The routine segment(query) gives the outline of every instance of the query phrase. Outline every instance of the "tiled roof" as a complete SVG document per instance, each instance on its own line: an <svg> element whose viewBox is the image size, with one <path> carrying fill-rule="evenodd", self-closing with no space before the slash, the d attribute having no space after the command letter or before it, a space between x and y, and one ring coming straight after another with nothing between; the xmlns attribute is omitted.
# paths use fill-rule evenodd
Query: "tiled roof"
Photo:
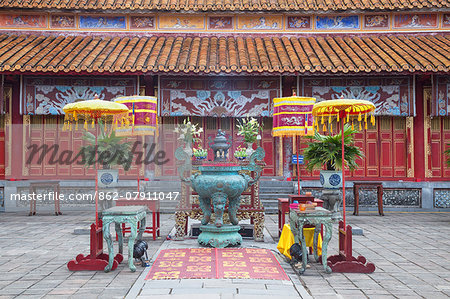
<svg viewBox="0 0 450 299"><path fill-rule="evenodd" d="M257 10L278 10L283 11L288 10L292 11L303 10L318 10L377 9L386 9L390 10L397 9L426 8L450 7L450 2L447 0L391 0L387 1L383 0L319 0L315 1L303 0L50 0L46 1L40 0L0 0L0 7L9 8L29 8L52 9L60 9L115 10L183 10L206 11L216 10L220 11Z"/></svg>
<svg viewBox="0 0 450 299"><path fill-rule="evenodd" d="M180 72L226 73L265 72L277 73L288 72L358 72L443 71L448 72L450 68L450 34L406 35L381 35L341 36L270 36L250 37L246 35L222 36L178 36L174 35L158 36L111 37L97 36L49 36L2 34L0 38L0 71L41 72Z"/></svg>

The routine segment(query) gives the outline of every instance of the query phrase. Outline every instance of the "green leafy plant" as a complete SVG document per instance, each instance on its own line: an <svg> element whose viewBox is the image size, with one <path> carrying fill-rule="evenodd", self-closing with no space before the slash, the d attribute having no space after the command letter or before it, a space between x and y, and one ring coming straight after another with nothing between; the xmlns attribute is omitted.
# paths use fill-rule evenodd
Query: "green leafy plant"
<svg viewBox="0 0 450 299"><path fill-rule="evenodd" d="M240 146L239 146L234 153L234 156L239 159L242 159L247 157L246 150L246 148L244 148Z"/></svg>
<svg viewBox="0 0 450 299"><path fill-rule="evenodd" d="M446 145L448 146L447 150L444 151L444 152L447 156L447 164L450 168L450 143Z"/></svg>
<svg viewBox="0 0 450 299"><path fill-rule="evenodd" d="M252 118L247 117L239 122L238 123L237 125L238 131L237 135L242 136L244 137L244 141L250 143L256 142L258 133L259 133L260 129L260 125L256 119L252 117Z"/></svg>
<svg viewBox="0 0 450 299"><path fill-rule="evenodd" d="M308 142L308 146L304 152L304 158L307 163L307 170L320 169L325 165L327 170L342 170L342 152L341 148L342 144L341 137L341 133L326 136L321 134L316 131L314 136L309 136L314 141ZM356 161L359 157L363 159L364 155L358 146L353 146L353 134L359 131L351 129L350 125L346 124L344 127L344 158L349 169L352 171L358 168Z"/></svg>
<svg viewBox="0 0 450 299"><path fill-rule="evenodd" d="M115 131L113 129L109 134L105 131L101 120L99 120L99 125L100 131L97 140L98 147L96 156L95 149L95 135L90 132L86 131L82 137L88 144L80 148L80 151L84 151L85 156L84 165L87 167L93 166L97 160L102 165L103 169L108 169L112 166L118 165L123 167L125 171L129 170L133 158L131 150L131 142L124 142L125 137L120 137L115 135Z"/></svg>
<svg viewBox="0 0 450 299"><path fill-rule="evenodd" d="M193 155L196 157L207 157L207 150L202 148L200 145L199 148L196 149L195 147L193 150Z"/></svg>

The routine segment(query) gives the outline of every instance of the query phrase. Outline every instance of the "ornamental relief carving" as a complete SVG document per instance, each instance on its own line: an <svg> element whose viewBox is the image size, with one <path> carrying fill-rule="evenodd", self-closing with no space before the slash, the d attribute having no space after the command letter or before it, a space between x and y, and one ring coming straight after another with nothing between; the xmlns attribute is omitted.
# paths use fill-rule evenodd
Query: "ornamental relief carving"
<svg viewBox="0 0 450 299"><path fill-rule="evenodd" d="M415 30L428 30L432 28L439 28L446 29L450 28L450 13L422 13L424 12L357 14L339 14L327 15L310 13L309 15L293 13L263 15L256 13L235 14L199 13L194 14L178 13L150 13L146 14L126 13L109 14L91 13L72 13L68 12L60 13L31 13L19 11L11 11L0 14L0 28L9 29L54 30L66 30L95 31L101 30L118 31L184 31L188 30L197 31L251 31L255 32L262 31L319 31L336 32L346 30L354 30L368 31L381 30L385 31L394 30L398 31Z"/></svg>

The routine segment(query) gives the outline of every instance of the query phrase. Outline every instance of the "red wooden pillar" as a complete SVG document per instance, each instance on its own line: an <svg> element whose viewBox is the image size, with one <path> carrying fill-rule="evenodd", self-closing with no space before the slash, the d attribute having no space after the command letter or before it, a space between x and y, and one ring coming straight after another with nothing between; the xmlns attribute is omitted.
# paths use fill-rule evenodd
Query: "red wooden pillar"
<svg viewBox="0 0 450 299"><path fill-rule="evenodd" d="M20 91L21 85L19 76L16 76L15 81L13 84L12 94L11 117L12 128L11 129L11 136L7 136L7 153L11 150L11 161L8 161L9 165L11 165L11 174L9 179L18 179L22 178L22 170L25 165L22 156L24 151L23 140L23 117L20 113Z"/></svg>
<svg viewBox="0 0 450 299"><path fill-rule="evenodd" d="M6 174L6 155L8 150L8 146L7 135L6 130L10 130L10 117L7 117L6 114L7 112L10 116L10 105L12 102L12 87L8 81L8 83L4 82L3 88L0 88L0 92L4 92L0 98L2 99L2 103L0 106L1 112L5 114L2 119L4 126L0 130L0 179L4 181Z"/></svg>
<svg viewBox="0 0 450 299"><path fill-rule="evenodd" d="M425 122L424 113L424 81L429 81L429 76L423 77L416 76L415 89L416 111L416 115L413 122L414 140L414 172L416 180L425 180L425 161L428 157L425 156L424 145L424 120Z"/></svg>

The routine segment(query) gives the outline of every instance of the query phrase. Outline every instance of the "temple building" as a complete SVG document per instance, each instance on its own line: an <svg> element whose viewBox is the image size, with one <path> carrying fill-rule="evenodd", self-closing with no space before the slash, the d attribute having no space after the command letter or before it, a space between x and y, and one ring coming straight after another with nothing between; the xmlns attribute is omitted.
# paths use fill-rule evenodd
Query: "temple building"
<svg viewBox="0 0 450 299"><path fill-rule="evenodd" d="M450 145L450 3L445 0L397 1L340 0L318 1L290 0L202 0L198 1L120 0L30 0L22 1L0 0L0 113L0 183L4 197L24 186L28 180L93 180L94 171L75 164L27 162L30 144L57 144L63 149L75 150L83 143L81 131L63 131L63 106L78 99L91 99L96 95L108 100L125 95L145 95L158 97L160 131L156 145L173 156L169 162L153 169L155 178L176 177L177 171L173 152L178 145L173 127L187 118L203 127L202 139L205 146L220 128L235 138L231 153L242 143L242 137L236 135L236 122L240 117L255 116L263 127L260 142L266 153L263 178L284 180L298 176L291 162L291 155L296 152L296 143L306 148L306 139L272 138L273 98L293 95L316 97L317 101L342 98L356 98L372 101L376 106L376 123L355 135L356 143L365 152L365 159L359 161L360 168L347 176L350 189L352 180L383 181L387 205L431 209L450 208L450 172L444 152ZM302 164L300 174L305 187L318 187L318 172L309 172ZM122 174L121 179L135 179L138 170L134 168ZM0 210L11 204L0 200Z"/></svg>

